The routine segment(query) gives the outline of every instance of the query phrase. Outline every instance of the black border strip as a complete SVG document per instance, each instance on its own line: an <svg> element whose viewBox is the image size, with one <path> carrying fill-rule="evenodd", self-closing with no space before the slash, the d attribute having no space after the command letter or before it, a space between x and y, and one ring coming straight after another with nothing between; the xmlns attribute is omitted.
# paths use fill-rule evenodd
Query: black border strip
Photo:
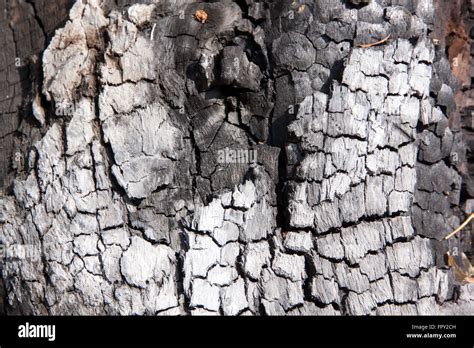
<svg viewBox="0 0 474 348"><path fill-rule="evenodd" d="M472 316L436 316L374 317L79 317L40 317L2 316L0 320L0 348L5 348L18 345L24 346L85 344L114 345L126 344L135 346L140 345L212 345L235 344L244 345L255 344L260 345L273 344L293 345L302 344L324 344L373 345L402 344L434 346L442 345L474 347L474 321ZM47 338L18 338L19 326L27 323L37 325L55 325L55 342L49 342ZM432 337L416 338L407 338L407 334L455 334L456 338L436 338Z"/></svg>

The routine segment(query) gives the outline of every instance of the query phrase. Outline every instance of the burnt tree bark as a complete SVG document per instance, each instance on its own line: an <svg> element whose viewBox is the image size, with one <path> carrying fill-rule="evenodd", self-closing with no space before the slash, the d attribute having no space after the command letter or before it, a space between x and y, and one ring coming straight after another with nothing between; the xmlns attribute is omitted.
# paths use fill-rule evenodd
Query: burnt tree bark
<svg viewBox="0 0 474 348"><path fill-rule="evenodd" d="M443 237L463 221L472 190L460 115L455 98L461 74L453 59L469 45L468 38L456 45L451 28L439 26L446 8L431 0L375 0L368 3L338 0L292 1L125 1L80 0L56 5L40 1L4 1L5 53L0 81L5 87L1 96L4 195L0 199L1 242L7 252L2 270L6 314L146 314L303 315L307 314L354 315L473 313L474 294L467 285L457 284L442 258L447 250L471 253L468 232L444 242ZM15 67L18 56L29 64Z"/></svg>

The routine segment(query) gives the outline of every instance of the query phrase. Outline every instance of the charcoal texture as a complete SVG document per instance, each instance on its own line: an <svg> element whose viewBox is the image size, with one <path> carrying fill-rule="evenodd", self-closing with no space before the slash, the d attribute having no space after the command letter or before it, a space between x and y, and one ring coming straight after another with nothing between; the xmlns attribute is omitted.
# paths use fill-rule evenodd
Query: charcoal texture
<svg viewBox="0 0 474 348"><path fill-rule="evenodd" d="M2 310L9 314L65 315L301 315L474 314L474 293L471 286L458 284L442 258L446 251L471 252L461 238L442 239L465 219L463 205L470 197L468 173L460 168L469 164L461 129L451 122L458 114L455 96L457 87L443 47L433 41L439 6L435 0L403 1L390 0L238 1L222 0L213 2L80 0L53 5L42 1L10 0L5 10L9 17L0 23L6 34L1 46L9 48L0 60L0 95L3 193L0 199L0 242L7 252L2 269ZM29 67L15 67L16 57L28 57ZM195 20L197 10L206 11L207 21Z"/></svg>

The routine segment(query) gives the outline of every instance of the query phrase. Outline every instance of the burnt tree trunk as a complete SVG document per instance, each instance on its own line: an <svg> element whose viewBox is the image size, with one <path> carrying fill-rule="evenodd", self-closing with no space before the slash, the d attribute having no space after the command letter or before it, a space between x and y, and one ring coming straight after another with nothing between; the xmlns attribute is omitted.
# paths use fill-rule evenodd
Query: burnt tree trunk
<svg viewBox="0 0 474 348"><path fill-rule="evenodd" d="M215 1L211 2L171 1L82 0L60 2L4 0L4 12L0 91L3 194L0 199L0 238L5 254L2 270L4 311L9 314L173 314L276 315L456 314L473 313L474 294L467 285L459 284L444 263L445 252L471 254L470 233L464 232L446 241L442 238L465 219L473 192L463 133L469 139L467 116L470 79L464 80L470 56L467 24L456 15L466 4L461 1L448 5L430 0Z"/></svg>

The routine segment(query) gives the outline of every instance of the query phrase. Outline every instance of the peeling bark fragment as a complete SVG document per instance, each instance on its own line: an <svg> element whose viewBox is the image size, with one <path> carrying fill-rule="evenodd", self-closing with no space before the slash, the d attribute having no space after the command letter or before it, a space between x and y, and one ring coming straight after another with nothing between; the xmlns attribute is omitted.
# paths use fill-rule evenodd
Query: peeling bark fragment
<svg viewBox="0 0 474 348"><path fill-rule="evenodd" d="M127 286L123 286L116 289L114 294L118 301L118 310L121 315L143 315L145 311L145 308L143 304L139 290L135 288L125 287Z"/></svg>
<svg viewBox="0 0 474 348"><path fill-rule="evenodd" d="M318 253L324 257L332 259L342 260L344 257L344 249L341 243L340 235L331 233L326 236L317 238L316 243Z"/></svg>
<svg viewBox="0 0 474 348"><path fill-rule="evenodd" d="M314 223L317 232L321 233L325 232L334 227L341 227L342 223L338 208L338 202L336 201L334 202L323 202L319 205L314 208L314 217L315 215Z"/></svg>
<svg viewBox="0 0 474 348"><path fill-rule="evenodd" d="M152 283L146 290L143 296L144 301L143 301L147 311L147 314L153 315L159 312L173 308L178 306L178 299L176 286L173 278L170 277L165 279L162 284Z"/></svg>
<svg viewBox="0 0 474 348"><path fill-rule="evenodd" d="M367 276L363 275L360 268L352 268L348 266L344 263L338 263L335 267L335 273L336 279L340 287L348 289L360 294L369 289L369 282Z"/></svg>
<svg viewBox="0 0 474 348"><path fill-rule="evenodd" d="M389 301L393 301L394 298L393 291L389 276L385 275L384 277L370 284L370 291L373 297L377 304L385 303Z"/></svg>
<svg viewBox="0 0 474 348"><path fill-rule="evenodd" d="M305 266L305 261L303 256L294 255L290 255L278 252L277 252L274 257L272 265L272 268L277 275L287 278L293 281L300 281L306 279Z"/></svg>
<svg viewBox="0 0 474 348"><path fill-rule="evenodd" d="M386 251L388 264L391 270L396 270L402 275L406 274L412 277L418 276L420 269L426 269L433 265L433 257L430 248L430 244L428 240L420 237L416 237L412 241L404 243L396 243L392 246L388 247Z"/></svg>
<svg viewBox="0 0 474 348"><path fill-rule="evenodd" d="M67 101L72 103L75 94L85 76L93 73L95 51L89 49L89 44L96 40L100 29L107 25L107 20L104 15L103 10L98 2L94 1L93 3L87 4L80 2L76 2L70 13L70 19L66 24L64 28L59 30L52 40L48 48L44 53L43 62L44 83L43 92L49 100L53 100L57 103Z"/></svg>
<svg viewBox="0 0 474 348"><path fill-rule="evenodd" d="M383 234L383 225L379 222L373 223L362 223L352 228L343 229L341 233L341 242L344 249L345 257L352 263L357 263L370 251L376 251L382 249L384 245L382 234Z"/></svg>
<svg viewBox="0 0 474 348"><path fill-rule="evenodd" d="M123 225L123 213L121 208L119 204L115 203L105 209L98 212L98 219L99 225L102 230L109 228L116 227Z"/></svg>
<svg viewBox="0 0 474 348"><path fill-rule="evenodd" d="M216 265L208 272L207 277L210 283L221 286L229 285L232 282L238 277L237 271L232 267L228 267Z"/></svg>
<svg viewBox="0 0 474 348"><path fill-rule="evenodd" d="M299 304L303 303L303 298L304 298L301 281L293 282L285 278L278 277L269 270L263 270L261 285L263 289L263 296L266 300L281 303L281 306L285 311ZM278 311L274 308L266 314L272 315L278 313L272 313L274 310Z"/></svg>
<svg viewBox="0 0 474 348"><path fill-rule="evenodd" d="M137 212L133 209L129 209L129 216L132 227L139 229L143 231L147 239L156 242L164 242L169 243L170 239L169 232L169 221L167 217L163 215L159 215L155 214L153 209L141 209ZM119 214L119 218L114 221L118 224L123 223L122 215L121 217ZM119 208L114 210L110 213L116 214L120 213ZM100 217L101 212L99 212Z"/></svg>
<svg viewBox="0 0 474 348"><path fill-rule="evenodd" d="M218 247L209 237L202 236L196 236L195 238L199 239L199 242L195 244L187 254L184 267L185 267L185 274L189 272L189 277L193 277L198 276L205 277L210 267L218 261L220 257L220 251Z"/></svg>
<svg viewBox="0 0 474 348"><path fill-rule="evenodd" d="M74 252L80 255L81 256L92 255L96 255L98 252L97 245L98 241L98 237L95 233L90 235L81 235L74 239Z"/></svg>
<svg viewBox="0 0 474 348"><path fill-rule="evenodd" d="M241 278L229 286L222 289L221 299L223 311L225 315L236 315L242 312L248 305L245 294L245 285L243 280Z"/></svg>
<svg viewBox="0 0 474 348"><path fill-rule="evenodd" d="M394 299L396 303L413 302L418 299L418 290L416 281L408 277L403 276L396 272L391 273L393 287Z"/></svg>
<svg viewBox="0 0 474 348"><path fill-rule="evenodd" d="M313 212L308 204L292 201L289 205L288 210L290 214L290 226L294 228L306 228L312 226L315 216Z"/></svg>
<svg viewBox="0 0 474 348"><path fill-rule="evenodd" d="M247 247L244 252L244 269L249 277L256 280L260 278L260 275L263 267L269 263L271 257L270 252L269 246L267 242L260 242L258 243L250 243Z"/></svg>
<svg viewBox="0 0 474 348"><path fill-rule="evenodd" d="M381 215L386 212L387 200L383 191L383 176L377 176L375 177L368 177L365 186L365 191L366 195L365 204L366 204L365 208L368 215Z"/></svg>
<svg viewBox="0 0 474 348"><path fill-rule="evenodd" d="M229 242L234 242L238 240L240 231L238 225L232 222L226 221L224 221L221 228L215 228L212 234L213 238L217 241L220 246L222 246Z"/></svg>
<svg viewBox="0 0 474 348"><path fill-rule="evenodd" d="M316 273L322 275L327 279L331 279L334 275L334 271L332 265L332 263L328 260L319 256L314 250L312 254L312 258L314 265L314 266Z"/></svg>
<svg viewBox="0 0 474 348"><path fill-rule="evenodd" d="M129 18L135 25L140 26L151 21L152 14L154 9L156 8L155 4L149 4L151 5L143 4L137 4L130 6L127 12Z"/></svg>
<svg viewBox="0 0 474 348"><path fill-rule="evenodd" d="M85 303L93 307L97 307L103 304L104 298L103 292L107 286L102 278L91 274L84 270L76 276L75 285L78 290L81 295L82 293Z"/></svg>
<svg viewBox="0 0 474 348"><path fill-rule="evenodd" d="M312 279L311 286L311 293L314 298L319 302L326 303L324 304L329 304L333 302L338 303L340 302L339 293L339 289L337 283L333 280L328 280L321 276L319 276Z"/></svg>
<svg viewBox="0 0 474 348"><path fill-rule="evenodd" d="M39 156L37 160L39 183L41 192L45 192L48 186L56 179L65 175L65 165L62 159L63 151L62 133L58 124L54 124L45 136L36 146Z"/></svg>
<svg viewBox="0 0 474 348"><path fill-rule="evenodd" d="M132 198L143 198L147 196L158 187L171 184L173 177L173 161L169 158L176 158L175 150L181 148L181 139L179 130L174 127L167 118L166 111L162 105L154 104L129 116L107 119L104 124L104 134L107 141L111 144L114 154L116 164L112 168L115 177L119 183Z"/></svg>
<svg viewBox="0 0 474 348"><path fill-rule="evenodd" d="M121 280L122 276L120 266L120 260L123 252L120 247L116 246L107 247L103 254L102 253L101 258L104 270L105 276L107 280L113 283Z"/></svg>
<svg viewBox="0 0 474 348"><path fill-rule="evenodd" d="M383 221L385 228L385 238L388 243L392 243L395 240L399 239L408 238L414 235L414 230L411 221L410 217L401 216L401 217L390 218Z"/></svg>
<svg viewBox="0 0 474 348"><path fill-rule="evenodd" d="M263 200L262 202L254 205L248 212L245 216L245 222L242 230L240 234L240 240L247 242L260 240L267 237L271 232L274 226L274 209L270 207L266 200Z"/></svg>
<svg viewBox="0 0 474 348"><path fill-rule="evenodd" d="M29 175L24 184L17 182L15 182L14 191L15 196L19 203L20 203L26 208L31 208L38 202L40 198L40 194L39 189L37 183L37 179L35 175Z"/></svg>
<svg viewBox="0 0 474 348"><path fill-rule="evenodd" d="M348 313L352 315L366 315L370 314L373 309L378 305L376 303L368 291L361 294L357 294L353 292L349 292L348 297L347 295L345 303Z"/></svg>
<svg viewBox="0 0 474 348"><path fill-rule="evenodd" d="M211 311L218 311L220 306L219 287L212 285L207 281L202 279L197 279L193 281L192 287L190 291L190 304L191 308L196 307L202 307Z"/></svg>
<svg viewBox="0 0 474 348"><path fill-rule="evenodd" d="M288 232L285 237L284 244L285 248L291 251L298 252L302 252L309 253L313 248L313 243L311 233L301 232Z"/></svg>
<svg viewBox="0 0 474 348"><path fill-rule="evenodd" d="M422 271L417 281L418 283L418 298L424 297L431 296L437 293L437 284L438 286L437 277L437 272L435 268L431 268L426 271Z"/></svg>
<svg viewBox="0 0 474 348"><path fill-rule="evenodd" d="M378 253L376 254L369 254L364 257L358 262L359 264L361 273L367 276L370 282L372 282L381 278L387 273L386 256L382 253Z"/></svg>
<svg viewBox="0 0 474 348"><path fill-rule="evenodd" d="M196 210L193 220L192 227L200 231L207 232L212 232L214 229L222 227L224 216L224 210L219 200L213 200L208 206L204 207L200 207Z"/></svg>
<svg viewBox="0 0 474 348"><path fill-rule="evenodd" d="M430 298L421 298L416 304L417 314L426 313L426 315L438 315L440 314L438 306L435 299L432 297L428 297Z"/></svg>

